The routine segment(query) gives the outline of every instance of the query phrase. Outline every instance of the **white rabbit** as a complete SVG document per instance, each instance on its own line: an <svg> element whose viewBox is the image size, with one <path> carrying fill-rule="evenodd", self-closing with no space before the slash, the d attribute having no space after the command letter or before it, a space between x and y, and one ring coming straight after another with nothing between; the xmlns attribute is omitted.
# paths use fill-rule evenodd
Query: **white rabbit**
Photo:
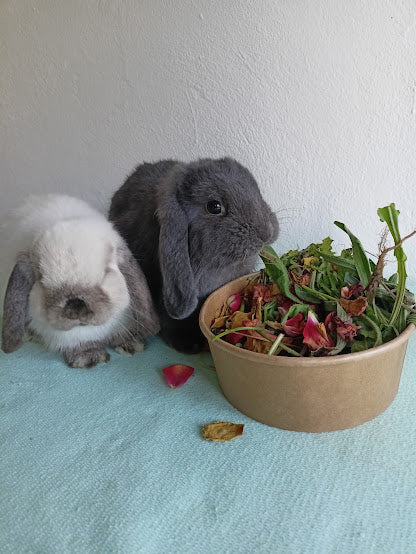
<svg viewBox="0 0 416 554"><path fill-rule="evenodd" d="M142 349L145 337L159 332L159 324L144 275L124 241L106 218L82 200L67 196L50 194L30 197L15 212L5 228L10 238L9 249L14 257L14 267L9 278L4 300L2 342L2 350L7 353L13 352L21 345L27 334L35 334L49 349L62 352L68 365L72 367L90 367L109 360L105 345L130 353Z"/></svg>

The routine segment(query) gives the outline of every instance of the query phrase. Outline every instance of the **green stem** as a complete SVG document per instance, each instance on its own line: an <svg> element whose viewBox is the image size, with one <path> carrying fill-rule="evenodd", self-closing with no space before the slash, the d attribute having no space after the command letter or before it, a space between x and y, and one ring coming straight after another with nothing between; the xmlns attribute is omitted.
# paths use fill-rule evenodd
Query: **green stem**
<svg viewBox="0 0 416 554"><path fill-rule="evenodd" d="M337 301L337 298L321 292L311 288L306 285L302 285L302 289L307 291L322 299L327 300Z"/></svg>
<svg viewBox="0 0 416 554"><path fill-rule="evenodd" d="M235 332L251 330L255 330L257 332L263 337L269 341L274 343L274 339L270 338L267 334L263 328L255 327L250 327L247 326L243 327L239 327L231 329L226 330L219 334L213 337L211 340L214 341L228 334Z"/></svg>
<svg viewBox="0 0 416 554"><path fill-rule="evenodd" d="M286 345L282 343L281 345L280 343L280 347L288 353L294 356L301 357L303 357L304 356L300 353L294 350Z"/></svg>
<svg viewBox="0 0 416 554"><path fill-rule="evenodd" d="M383 314L379 308L376 304L375 300L374 298L372 306L376 317L380 320L380 322L386 325L388 324L388 322L386 318Z"/></svg>
<svg viewBox="0 0 416 554"><path fill-rule="evenodd" d="M382 337L380 329L376 323L369 317L363 313L363 314L360 315L360 318L363 318L365 322L373 328L376 334L376 339L374 345L374 347L381 345L383 341L382 342Z"/></svg>
<svg viewBox="0 0 416 554"><path fill-rule="evenodd" d="M392 313L389 321L390 325L393 325L397 318L402 308L402 305L405 293L406 273L405 264L405 260L397 260L398 268L398 272L399 276L405 276L399 279L399 282L397 288L396 295L396 299L394 304Z"/></svg>
<svg viewBox="0 0 416 554"><path fill-rule="evenodd" d="M284 337L284 333L280 333L272 344L268 353L270 356L274 354Z"/></svg>

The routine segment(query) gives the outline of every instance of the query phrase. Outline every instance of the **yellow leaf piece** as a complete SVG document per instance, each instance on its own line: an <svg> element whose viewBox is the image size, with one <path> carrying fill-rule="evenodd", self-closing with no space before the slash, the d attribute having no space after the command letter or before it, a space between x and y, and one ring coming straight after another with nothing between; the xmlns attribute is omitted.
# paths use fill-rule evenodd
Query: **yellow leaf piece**
<svg viewBox="0 0 416 554"><path fill-rule="evenodd" d="M231 324L230 328L235 328L243 326L243 321L249 320L252 319L252 314L238 311L235 311L231 316Z"/></svg>
<svg viewBox="0 0 416 554"><path fill-rule="evenodd" d="M229 422L218 421L211 424L207 424L203 426L203 438L207 440L216 441L228 441L242 435L243 433L244 424L237 424Z"/></svg>
<svg viewBox="0 0 416 554"><path fill-rule="evenodd" d="M263 298L261 296L257 298L255 312L255 316L254 314L255 319L257 319L261 321L262 317L262 310L261 312Z"/></svg>
<svg viewBox="0 0 416 554"><path fill-rule="evenodd" d="M310 265L311 263L311 261L318 261L318 258L314 256L309 256L311 257L307 257L303 258L302 263L305 265Z"/></svg>
<svg viewBox="0 0 416 554"><path fill-rule="evenodd" d="M217 317L214 321L211 327L214 328L220 328L224 326L226 322L229 317L228 315L224 315L226 316Z"/></svg>

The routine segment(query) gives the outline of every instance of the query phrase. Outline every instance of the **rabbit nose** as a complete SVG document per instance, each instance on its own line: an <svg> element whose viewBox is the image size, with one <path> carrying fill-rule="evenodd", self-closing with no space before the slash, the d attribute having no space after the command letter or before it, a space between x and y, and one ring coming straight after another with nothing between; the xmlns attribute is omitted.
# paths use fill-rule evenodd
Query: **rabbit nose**
<svg viewBox="0 0 416 554"><path fill-rule="evenodd" d="M65 315L70 319L77 319L87 311L87 307L85 303L82 299L78 298L71 298L66 302L65 307Z"/></svg>
<svg viewBox="0 0 416 554"><path fill-rule="evenodd" d="M261 238L264 240L265 244L269 244L273 243L276 239L278 235L279 226L278 225L277 219L274 214L273 214L271 218L266 222L264 230Z"/></svg>

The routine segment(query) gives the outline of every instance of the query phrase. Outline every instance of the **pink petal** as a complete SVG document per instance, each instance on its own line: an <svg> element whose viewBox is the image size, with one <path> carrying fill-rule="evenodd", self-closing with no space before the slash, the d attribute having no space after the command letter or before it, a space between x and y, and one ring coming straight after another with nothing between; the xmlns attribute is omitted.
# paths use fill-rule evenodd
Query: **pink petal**
<svg viewBox="0 0 416 554"><path fill-rule="evenodd" d="M224 336L224 339L231 344L235 345L236 344L241 342L242 338L244 338L245 334L240 332L232 332L234 333L230 333Z"/></svg>
<svg viewBox="0 0 416 554"><path fill-rule="evenodd" d="M295 317L288 319L284 325L284 330L287 335L292 337L302 335L305 326L304 317L302 313L298 313Z"/></svg>
<svg viewBox="0 0 416 554"><path fill-rule="evenodd" d="M353 342L354 338L357 334L357 330L358 330L362 327L351 323L345 322L344 325L337 328L337 334L343 339L349 342Z"/></svg>
<svg viewBox="0 0 416 554"><path fill-rule="evenodd" d="M249 320L247 319L242 321L242 325L246 327L254 327L259 323L259 319L255 319Z"/></svg>
<svg viewBox="0 0 416 554"><path fill-rule="evenodd" d="M330 312L332 313L328 314L325 320L325 326L327 330L331 332L335 330L338 335L343 339L347 341L352 342L358 331L361 327L347 321L343 321L335 312Z"/></svg>
<svg viewBox="0 0 416 554"><path fill-rule="evenodd" d="M179 364L175 364L167 367L163 370L163 374L164 374L168 384L172 388L181 387L189 378L194 372L194 368L184 365Z"/></svg>
<svg viewBox="0 0 416 554"><path fill-rule="evenodd" d="M316 350L322 347L326 348L335 346L331 338L327 333L324 323L320 323L314 313L310 311L308 314L308 318L305 326L303 330L303 334L304 338L303 343L308 345L312 350Z"/></svg>
<svg viewBox="0 0 416 554"><path fill-rule="evenodd" d="M327 330L331 332L337 329L337 320L341 321L339 317L336 314L336 312L330 312L326 317L324 323Z"/></svg>
<svg viewBox="0 0 416 554"><path fill-rule="evenodd" d="M278 310L282 317L283 316L284 316L292 305L295 303L287 298L278 308Z"/></svg>
<svg viewBox="0 0 416 554"><path fill-rule="evenodd" d="M230 312L233 313L236 311L238 311L241 305L242 301L242 295L241 293L237 293L232 295L228 298L227 303L230 309Z"/></svg>
<svg viewBox="0 0 416 554"><path fill-rule="evenodd" d="M356 295L360 295L364 290L363 285L360 283L362 282L358 282L353 285L347 286L342 287L341 292L341 297L345 299L350 299L350 297Z"/></svg>

